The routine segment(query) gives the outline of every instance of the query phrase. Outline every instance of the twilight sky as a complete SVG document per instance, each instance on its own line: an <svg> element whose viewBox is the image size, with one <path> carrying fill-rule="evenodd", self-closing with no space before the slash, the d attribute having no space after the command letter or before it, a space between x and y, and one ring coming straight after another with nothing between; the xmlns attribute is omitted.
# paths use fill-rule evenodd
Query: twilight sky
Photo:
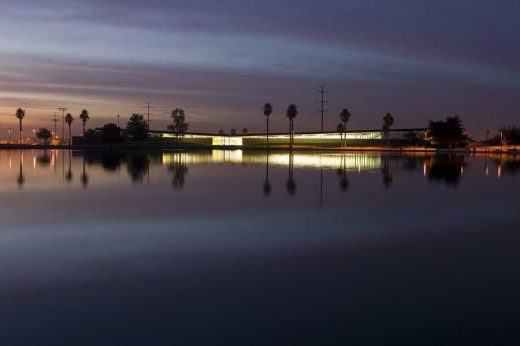
<svg viewBox="0 0 520 346"><path fill-rule="evenodd" d="M86 108L91 112L91 127L115 121L118 112L124 120L133 112L145 113L145 102L152 102L152 129L165 129L172 108L185 107L191 131L210 131L249 128L250 132L263 131L265 119L261 112L262 105L269 100L276 110L271 119L275 130L287 130L285 111L289 103L297 103L300 113L295 124L297 130L320 130L316 90L320 84L326 84L330 92L326 128L335 129L340 109L347 106L352 114L350 128L380 128L384 113L391 112L396 120L396 127L424 126L429 119L460 113L470 134L480 138L485 129L496 130L500 125L520 123L520 4L518 0L485 1L481 0L307 0L275 1L241 0L220 1L142 0L0 0L0 137L5 137L9 127L16 127L15 109L21 107L27 110L25 129L52 125L51 119L58 107L69 107L76 119L81 109ZM76 120L73 131L79 133L80 123Z"/></svg>

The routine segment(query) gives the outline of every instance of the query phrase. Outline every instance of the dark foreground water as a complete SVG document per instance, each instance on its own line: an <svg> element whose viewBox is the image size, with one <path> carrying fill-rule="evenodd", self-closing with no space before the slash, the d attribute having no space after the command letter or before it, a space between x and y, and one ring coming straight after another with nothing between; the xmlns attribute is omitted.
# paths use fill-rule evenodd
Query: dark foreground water
<svg viewBox="0 0 520 346"><path fill-rule="evenodd" d="M311 153L271 153L269 158L262 152L221 151L193 153L90 153L59 151L0 151L0 345L59 345L520 345L520 158L501 156L447 156Z"/></svg>

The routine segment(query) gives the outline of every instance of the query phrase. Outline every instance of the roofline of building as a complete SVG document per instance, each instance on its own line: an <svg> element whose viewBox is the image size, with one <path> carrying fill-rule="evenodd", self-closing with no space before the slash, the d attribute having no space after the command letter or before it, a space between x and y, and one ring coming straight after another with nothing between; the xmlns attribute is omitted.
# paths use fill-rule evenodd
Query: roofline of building
<svg viewBox="0 0 520 346"><path fill-rule="evenodd" d="M247 137L260 136L264 136L267 134L265 132L259 133L238 133L234 135L228 134L213 133L195 132L187 132L186 135L191 135L221 137L225 136L232 137ZM335 134L340 133L337 131L317 131L313 132L295 132L294 135L307 135L330 134ZM404 129L390 129L389 132L403 132L414 131L418 132L422 131L426 131L426 128L406 128ZM375 130L352 130L344 131L347 133L361 133L380 132L384 132L380 129ZM273 136L287 135L289 132L273 132L268 135ZM168 133L172 133L166 130L164 131L156 130L151 130L148 132L157 134Z"/></svg>

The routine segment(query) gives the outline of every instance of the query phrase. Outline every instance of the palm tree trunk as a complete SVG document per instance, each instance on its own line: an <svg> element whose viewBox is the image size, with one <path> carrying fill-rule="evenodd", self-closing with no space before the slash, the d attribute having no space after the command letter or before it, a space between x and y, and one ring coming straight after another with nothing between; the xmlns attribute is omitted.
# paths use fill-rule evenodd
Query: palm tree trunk
<svg viewBox="0 0 520 346"><path fill-rule="evenodd" d="M269 116L267 116L266 129L267 144L268 150L270 145L269 140Z"/></svg>
<svg viewBox="0 0 520 346"><path fill-rule="evenodd" d="M85 121L83 121L83 138L85 134Z"/></svg>
<svg viewBox="0 0 520 346"><path fill-rule="evenodd" d="M71 144L71 126L69 123L69 147Z"/></svg>
<svg viewBox="0 0 520 346"><path fill-rule="evenodd" d="M22 120L20 117L19 122L19 143L22 144Z"/></svg>

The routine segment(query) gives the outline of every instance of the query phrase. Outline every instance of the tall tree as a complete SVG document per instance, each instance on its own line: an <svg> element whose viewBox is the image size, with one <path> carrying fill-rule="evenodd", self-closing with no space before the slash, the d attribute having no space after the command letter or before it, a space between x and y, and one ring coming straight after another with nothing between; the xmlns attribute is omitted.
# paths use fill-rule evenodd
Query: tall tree
<svg viewBox="0 0 520 346"><path fill-rule="evenodd" d="M83 127L83 137L85 134L85 130L86 122L90 119L88 111L85 109L81 111L79 118L81 119Z"/></svg>
<svg viewBox="0 0 520 346"><path fill-rule="evenodd" d="M26 112L26 111L20 108L18 108L15 114L15 115L19 120L19 139L20 145L22 142L22 131L23 133L22 124L22 120L24 119Z"/></svg>
<svg viewBox="0 0 520 346"><path fill-rule="evenodd" d="M67 115L65 117L65 122L67 123L69 130L69 145L71 145L72 144L71 139L71 125L74 119L71 113L67 113Z"/></svg>
<svg viewBox="0 0 520 346"><path fill-rule="evenodd" d="M52 137L52 133L49 129L45 128L40 128L36 133L36 137L41 140L42 140L44 144L48 144Z"/></svg>
<svg viewBox="0 0 520 346"><path fill-rule="evenodd" d="M177 142L179 138L180 137L184 136L187 131L190 125L186 122L185 117L185 111L181 108L177 108L171 112L171 116L173 123L169 125L168 126L168 130L169 130L175 135Z"/></svg>
<svg viewBox="0 0 520 346"><path fill-rule="evenodd" d="M290 104L292 105L289 105L287 110L286 115L289 120L289 146L292 151L293 142L294 138L294 120L295 118L298 114L297 106L294 104Z"/></svg>
<svg viewBox="0 0 520 346"><path fill-rule="evenodd" d="M127 127L126 128L128 133L132 138L133 141L142 141L149 137L148 136L149 131L148 122L144 120L144 116L141 114L132 114L132 115L127 123Z"/></svg>
<svg viewBox="0 0 520 346"><path fill-rule="evenodd" d="M346 135L347 123L349 122L351 115L351 114L346 107L341 111L340 116L341 123L343 124L343 133L344 141L343 146L346 147Z"/></svg>
<svg viewBox="0 0 520 346"><path fill-rule="evenodd" d="M383 119L383 125L382 129L387 140L387 146L389 146L389 132L394 123L394 119L390 113L387 113Z"/></svg>
<svg viewBox="0 0 520 346"><path fill-rule="evenodd" d="M452 117L448 117L444 120L436 121L430 120L428 124L428 134L432 139L435 144L447 145L450 147L457 145L463 142L467 139L461 118L457 115Z"/></svg>
<svg viewBox="0 0 520 346"><path fill-rule="evenodd" d="M345 129L344 124L342 123L338 123L336 127L336 131L340 134L340 138L343 145L343 136Z"/></svg>
<svg viewBox="0 0 520 346"><path fill-rule="evenodd" d="M263 113L266 118L266 134L268 149L269 147L269 118L273 111L272 105L270 103L266 103L263 107Z"/></svg>

